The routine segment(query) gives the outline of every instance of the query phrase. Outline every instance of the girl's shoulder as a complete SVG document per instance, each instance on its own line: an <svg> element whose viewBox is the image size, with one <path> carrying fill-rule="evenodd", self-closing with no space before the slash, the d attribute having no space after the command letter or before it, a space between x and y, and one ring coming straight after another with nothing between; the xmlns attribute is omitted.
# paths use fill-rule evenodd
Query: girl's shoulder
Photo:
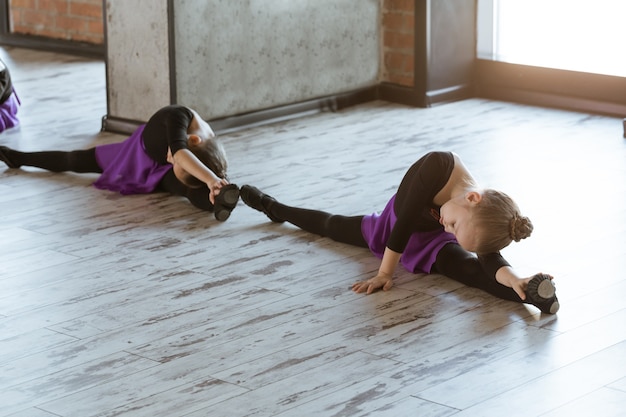
<svg viewBox="0 0 626 417"><path fill-rule="evenodd" d="M159 109L152 117L158 119L178 119L191 120L194 116L194 112L189 108L185 106L177 104L173 104L171 105L165 106Z"/></svg>
<svg viewBox="0 0 626 417"><path fill-rule="evenodd" d="M449 176L456 165L460 163L460 158L452 152L444 151L430 151L421 158L416 163L420 170L425 172L432 176L441 176L439 175Z"/></svg>

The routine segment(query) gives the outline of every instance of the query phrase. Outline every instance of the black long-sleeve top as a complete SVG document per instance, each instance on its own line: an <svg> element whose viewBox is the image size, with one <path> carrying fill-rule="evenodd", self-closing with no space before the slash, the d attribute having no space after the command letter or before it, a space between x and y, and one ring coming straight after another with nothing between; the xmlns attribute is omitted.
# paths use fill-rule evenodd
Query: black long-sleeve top
<svg viewBox="0 0 626 417"><path fill-rule="evenodd" d="M146 124L142 133L142 137L146 153L159 164L167 164L168 147L173 155L181 149L188 149L188 129L194 117L193 112L185 106L174 104L162 108L152 115ZM158 185L158 189L173 194L186 197L194 206L207 211L213 211L213 205L209 199L210 190L206 187L196 188L190 188L177 179L173 170L169 170Z"/></svg>
<svg viewBox="0 0 626 417"><path fill-rule="evenodd" d="M430 152L423 156L409 168L399 186L395 198L394 209L397 219L387 242L387 247L395 252L403 253L411 235L416 232L437 230L443 227L434 213L439 213L440 206L435 205L433 201L436 195L447 183L454 168L454 155L450 152ZM511 265L498 253L482 254L478 257L483 267L488 274L495 278L496 271L501 267Z"/></svg>

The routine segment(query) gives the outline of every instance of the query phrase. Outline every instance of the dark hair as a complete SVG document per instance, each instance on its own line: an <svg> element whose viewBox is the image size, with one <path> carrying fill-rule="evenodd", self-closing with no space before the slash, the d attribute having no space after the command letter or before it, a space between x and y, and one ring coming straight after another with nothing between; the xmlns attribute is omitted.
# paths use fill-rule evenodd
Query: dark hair
<svg viewBox="0 0 626 417"><path fill-rule="evenodd" d="M227 178L227 164L228 166L226 155L222 145L213 139L207 139L196 145L189 145L189 150L205 165L216 175L221 178ZM191 188L199 188L205 185L205 183L189 174L182 181L185 185Z"/></svg>
<svg viewBox="0 0 626 417"><path fill-rule="evenodd" d="M475 206L472 213L472 219L476 227L479 231L477 242L477 253L481 254L496 252L507 246L513 241L517 242L530 236L533 229L532 223L528 217L522 216L516 203L507 194L494 190L489 189L483 191L480 203Z"/></svg>

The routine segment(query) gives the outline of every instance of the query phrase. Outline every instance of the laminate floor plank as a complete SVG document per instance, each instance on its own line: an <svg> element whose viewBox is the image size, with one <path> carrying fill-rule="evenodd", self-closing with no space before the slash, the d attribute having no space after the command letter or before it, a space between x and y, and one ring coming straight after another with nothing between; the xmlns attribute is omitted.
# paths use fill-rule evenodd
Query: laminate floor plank
<svg viewBox="0 0 626 417"><path fill-rule="evenodd" d="M607 317L594 323L548 339L543 343L527 346L522 350L502 359L492 360L480 367L436 386L417 393L420 398L435 402L444 402L458 409L464 410L492 399L503 393L513 391L525 384L532 385L533 381L559 373L563 368L573 367L599 352L605 352L620 344L626 330L615 332L615 325L623 320L626 310ZM473 381L481 381L481 385L473 390L460 391ZM615 381L613 374L607 373L604 385ZM572 382L562 381L561 385L564 391ZM619 361L614 363L608 361L603 366L618 366ZM550 351L553 355L543 354ZM537 399L535 403L545 401ZM625 352L623 348L617 352ZM612 331L608 334L607 329Z"/></svg>
<svg viewBox="0 0 626 417"><path fill-rule="evenodd" d="M492 416L497 416L501 415L511 408L516 409L523 407L528 414L535 415L542 415L546 413L568 405L577 399L590 395L621 376L626 366L626 344L621 342L543 376L532 380L525 384L514 387L515 397L509 392L492 397L474 406L465 409L456 415L461 416L473 416L477 415ZM609 415L614 413L612 404L605 408L603 403L595 403L599 415ZM531 402L527 399L532 398L536 400ZM619 396L622 403L624 396ZM595 372L601 368L603 372ZM509 397L504 401L503 396Z"/></svg>

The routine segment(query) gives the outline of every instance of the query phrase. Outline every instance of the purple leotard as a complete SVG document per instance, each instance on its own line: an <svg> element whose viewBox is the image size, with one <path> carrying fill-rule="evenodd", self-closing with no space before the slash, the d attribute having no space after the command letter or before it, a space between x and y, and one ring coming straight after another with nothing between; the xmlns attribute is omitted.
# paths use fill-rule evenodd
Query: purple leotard
<svg viewBox="0 0 626 417"><path fill-rule="evenodd" d="M96 188L119 192L123 194L133 194L152 193L168 171L172 169L171 164L159 164L146 153L142 137L145 125L141 125L129 138L121 142L96 147L96 159L103 172L93 184Z"/></svg>
<svg viewBox="0 0 626 417"><path fill-rule="evenodd" d="M457 243L454 235L446 233L432 213L438 213L440 207L434 205L433 200L438 192L443 188L449 179L454 167L454 155L449 152L429 152L409 168L400 185L396 194L391 198L382 212L364 216L361 225L362 234L373 254L381 259L386 247L403 255L400 261L407 270L417 273L429 273L441 248L449 243Z"/></svg>
<svg viewBox="0 0 626 417"><path fill-rule="evenodd" d="M171 105L162 108L153 115L145 125L141 125L132 135L123 142L96 147L96 159L103 172L99 179L93 184L96 188L116 191L125 194L140 194L153 192L167 173L172 169L172 165L166 161L169 148L174 155L178 150L187 148L187 130L193 118L193 113L186 107L179 105Z"/></svg>
<svg viewBox="0 0 626 417"><path fill-rule="evenodd" d="M401 264L409 271L416 273L429 273L432 269L438 253L442 247L449 243L456 243L455 236L440 229L428 231L416 231L411 234L400 259ZM361 225L362 233L372 253L382 259L388 241L397 220L394 210L395 194L380 214L374 213L363 218Z"/></svg>

